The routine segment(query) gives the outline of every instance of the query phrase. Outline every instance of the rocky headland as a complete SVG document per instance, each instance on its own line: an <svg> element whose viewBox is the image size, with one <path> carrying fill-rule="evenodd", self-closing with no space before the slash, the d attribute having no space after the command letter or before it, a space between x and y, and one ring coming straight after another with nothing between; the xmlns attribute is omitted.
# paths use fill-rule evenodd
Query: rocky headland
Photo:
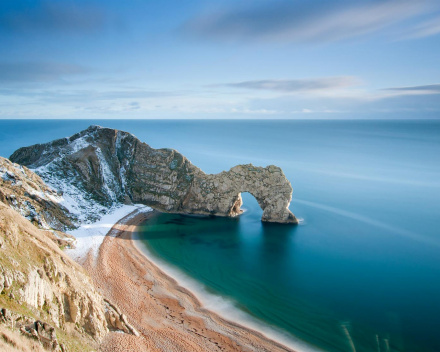
<svg viewBox="0 0 440 352"><path fill-rule="evenodd" d="M297 223L297 220L288 208L292 197L292 186L278 166L256 167L251 164L239 165L218 174L206 174L174 149L155 149L140 141L130 133L91 125L89 128L68 138L61 139L45 144L39 144L19 149L10 156L11 161L31 168L50 185L76 201L83 210L92 205L96 216L118 203L141 203L163 212L225 216L236 216L241 214L241 192L248 192L255 197L263 211L262 221L284 223ZM80 209L68 209L75 213L81 213Z"/></svg>

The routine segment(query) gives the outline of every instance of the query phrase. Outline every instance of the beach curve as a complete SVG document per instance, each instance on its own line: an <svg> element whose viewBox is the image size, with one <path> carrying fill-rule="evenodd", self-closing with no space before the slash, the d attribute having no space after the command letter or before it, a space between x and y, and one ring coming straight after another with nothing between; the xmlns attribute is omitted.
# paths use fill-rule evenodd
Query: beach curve
<svg viewBox="0 0 440 352"><path fill-rule="evenodd" d="M114 332L109 333L101 344L100 350L107 351L147 350L152 351L195 351L269 351L273 352L294 350L268 338L261 333L230 321L203 307L194 294L178 284L176 280L165 273L138 248L132 238L138 227L155 213L136 210L118 221L110 230L100 246L96 258L90 250L82 264L90 274L96 286L103 296L118 306L124 313L130 322L140 333L140 337Z"/></svg>

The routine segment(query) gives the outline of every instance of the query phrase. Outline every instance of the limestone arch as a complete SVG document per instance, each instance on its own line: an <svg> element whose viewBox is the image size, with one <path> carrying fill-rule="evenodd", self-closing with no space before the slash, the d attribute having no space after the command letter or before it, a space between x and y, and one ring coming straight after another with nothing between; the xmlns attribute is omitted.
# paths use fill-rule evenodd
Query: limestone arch
<svg viewBox="0 0 440 352"><path fill-rule="evenodd" d="M290 183L286 178L280 168L272 165L265 167L257 167L250 164L236 166L227 171L216 174L207 175L200 171L195 177L188 195L185 199L185 207L189 212L225 216L236 216L241 214L241 205L244 203L240 194L245 192L250 193L257 201L263 212L261 220L268 222L297 223L297 220L288 208L291 200L292 192L292 188Z"/></svg>

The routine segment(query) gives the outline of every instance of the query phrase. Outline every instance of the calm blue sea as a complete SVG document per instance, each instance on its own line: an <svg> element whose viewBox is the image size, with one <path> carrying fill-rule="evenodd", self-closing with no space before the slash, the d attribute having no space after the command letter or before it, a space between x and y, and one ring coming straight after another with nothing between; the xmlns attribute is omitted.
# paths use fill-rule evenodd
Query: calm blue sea
<svg viewBox="0 0 440 352"><path fill-rule="evenodd" d="M6 157L19 147L68 136L87 127L92 123L128 131L155 148L166 147L177 149L207 173L216 173L240 163L251 163L261 166L272 164L282 167L294 190L291 211L302 220L299 226L264 224L260 222L261 211L252 195L243 194L245 212L239 219L199 218L162 214L145 224L139 237L151 252L198 281L211 293L222 296L250 315L326 351L360 352L367 351L440 351L440 122L432 121L139 121L132 120L80 121L0 121L0 155Z"/></svg>

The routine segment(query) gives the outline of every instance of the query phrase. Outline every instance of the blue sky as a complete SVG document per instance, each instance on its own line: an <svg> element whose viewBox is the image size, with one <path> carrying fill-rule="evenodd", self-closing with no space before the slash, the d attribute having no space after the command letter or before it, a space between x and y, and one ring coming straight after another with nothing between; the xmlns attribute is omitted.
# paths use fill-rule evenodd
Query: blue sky
<svg viewBox="0 0 440 352"><path fill-rule="evenodd" d="M307 0L225 0L221 1L199 0L126 1L70 0L59 1L1 0L0 5L0 118L234 118L273 119L300 118L440 118L440 2L436 0Z"/></svg>

